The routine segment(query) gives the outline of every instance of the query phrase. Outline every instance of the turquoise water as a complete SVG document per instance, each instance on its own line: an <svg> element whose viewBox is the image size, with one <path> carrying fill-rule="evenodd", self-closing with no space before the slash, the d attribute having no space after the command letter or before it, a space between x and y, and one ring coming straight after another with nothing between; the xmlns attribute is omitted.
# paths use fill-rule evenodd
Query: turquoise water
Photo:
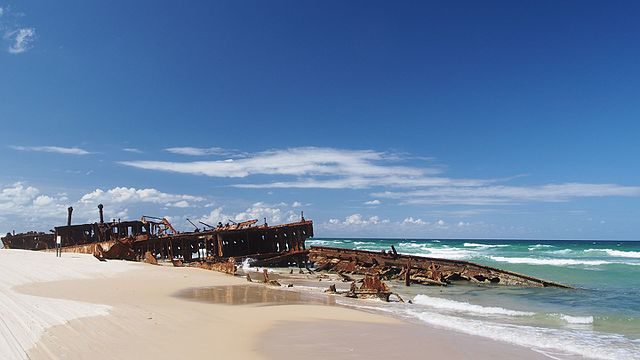
<svg viewBox="0 0 640 360"><path fill-rule="evenodd" d="M490 240L458 240L344 239L316 239L307 240L308 245L328 246L375 251L388 250L392 244L401 253L443 258L467 260L571 285L576 289L530 288L515 288L496 286L474 286L458 285L441 288L418 286L406 287L398 286L395 290L412 299L414 304L394 304L381 311L392 311L411 320L522 345L544 352L558 358L571 358L576 355L606 359L640 359L640 242L590 241Z"/></svg>

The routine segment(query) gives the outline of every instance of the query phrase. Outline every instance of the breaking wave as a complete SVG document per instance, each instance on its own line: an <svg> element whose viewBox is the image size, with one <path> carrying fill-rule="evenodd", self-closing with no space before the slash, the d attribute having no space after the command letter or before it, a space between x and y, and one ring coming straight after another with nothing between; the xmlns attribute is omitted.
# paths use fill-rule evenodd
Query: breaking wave
<svg viewBox="0 0 640 360"><path fill-rule="evenodd" d="M561 319L569 324L593 324L594 318L593 316L573 316L562 314L552 314L550 315L555 316Z"/></svg>
<svg viewBox="0 0 640 360"><path fill-rule="evenodd" d="M589 253L590 253L594 252L605 253L610 256L615 257L636 258L640 258L640 252L638 251L625 251L610 249L587 249L583 251Z"/></svg>
<svg viewBox="0 0 640 360"><path fill-rule="evenodd" d="M544 265L562 266L569 265L579 265L596 266L608 264L615 264L612 262L601 260L589 260L569 259L531 258L513 257L490 256L489 258L495 261L502 262L517 264Z"/></svg>
<svg viewBox="0 0 640 360"><path fill-rule="evenodd" d="M437 258L452 259L460 260L461 259L466 259L474 256L473 251L465 249L443 246L445 247L430 247L426 244L406 243L400 243L398 247L398 252L405 252L414 255Z"/></svg>
<svg viewBox="0 0 640 360"><path fill-rule="evenodd" d="M494 323L489 321L478 320L440 314L435 312L423 312L412 310L407 310L408 314L430 325L451 329L471 335L480 336L531 348L537 349L558 350L580 355L588 358L607 359L631 359L640 357L640 346L631 342L623 336L607 334L607 335L594 333L586 336L584 332L567 329L555 329L532 326Z"/></svg>
<svg viewBox="0 0 640 360"><path fill-rule="evenodd" d="M471 304L467 302L462 302L420 294L415 296L413 302L416 304L427 306L438 309L469 313L479 315L495 315L518 316L532 316L536 314L532 312L528 312L512 310L499 307L488 307Z"/></svg>
<svg viewBox="0 0 640 360"><path fill-rule="evenodd" d="M527 248L529 249L527 250L532 251L554 247L553 245L543 244L536 244Z"/></svg>
<svg viewBox="0 0 640 360"><path fill-rule="evenodd" d="M493 244L488 244L470 243L464 243L463 246L466 247L488 248L490 248L508 247L509 245L507 244L499 244L501 245Z"/></svg>

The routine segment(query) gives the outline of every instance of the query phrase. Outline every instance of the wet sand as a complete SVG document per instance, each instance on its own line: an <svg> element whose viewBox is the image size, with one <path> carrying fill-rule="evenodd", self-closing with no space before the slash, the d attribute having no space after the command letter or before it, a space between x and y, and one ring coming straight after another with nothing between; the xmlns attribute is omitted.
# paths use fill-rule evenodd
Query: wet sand
<svg viewBox="0 0 640 360"><path fill-rule="evenodd" d="M17 286L12 291L48 298L65 299L110 307L109 315L79 318L47 329L36 345L27 351L29 359L157 359L199 357L230 357L246 359L283 359L294 358L317 359L331 357L337 359L399 357L463 359L549 359L528 349L439 329L406 323L393 318L336 305L333 296L321 294L309 294L269 287L262 284L248 284L245 279L205 270L136 264L132 270L110 277L37 283Z"/></svg>

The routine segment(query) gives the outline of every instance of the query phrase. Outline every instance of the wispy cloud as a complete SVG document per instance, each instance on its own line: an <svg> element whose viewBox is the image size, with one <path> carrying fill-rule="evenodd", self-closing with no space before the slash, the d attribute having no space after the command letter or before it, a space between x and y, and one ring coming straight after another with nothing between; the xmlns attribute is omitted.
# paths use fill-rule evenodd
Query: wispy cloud
<svg viewBox="0 0 640 360"><path fill-rule="evenodd" d="M15 150L22 151L43 152L64 154L79 155L86 155L91 154L90 152L80 148L76 147L70 147L48 146L17 146L11 145L9 147Z"/></svg>
<svg viewBox="0 0 640 360"><path fill-rule="evenodd" d="M0 33L2 33L2 40L3 46L7 45L6 51L11 54L15 55L24 53L32 48L37 36L35 27L21 25L19 20L24 16L24 13L12 11L10 7L6 6L7 7L0 7Z"/></svg>
<svg viewBox="0 0 640 360"><path fill-rule="evenodd" d="M123 148L122 150L126 152L135 153L139 154L143 152L142 151L136 148Z"/></svg>
<svg viewBox="0 0 640 360"><path fill-rule="evenodd" d="M402 204L425 205L451 205L496 206L512 205L528 202L561 202L584 197L640 196L640 187L609 184L572 183L519 186L499 185L512 181L520 175L508 178L480 179L451 178L442 175L443 167L407 165L411 156L400 153L391 153L369 150L352 150L332 148L300 147L252 153L240 158L223 160L178 162L172 161L125 161L120 164L142 169L229 178L246 178L259 175L277 178L270 182L237 182L231 186L241 188L358 189L376 188L384 191L373 192L371 196L378 199L367 201L364 205L381 205L381 199L393 199ZM182 153L201 154L202 149L180 148L189 150Z"/></svg>
<svg viewBox="0 0 640 360"><path fill-rule="evenodd" d="M302 147L265 151L247 155L241 158L211 161L176 162L170 161L123 161L121 164L137 168L216 177L243 178L254 175L277 175L298 177L293 181L277 182L258 184L236 184L235 187L256 188L365 188L375 186L414 186L477 185L487 183L481 180L454 180L432 176L442 171L437 168L401 166L396 163L401 160L394 155L370 150L350 150L330 148Z"/></svg>
<svg viewBox="0 0 640 360"><path fill-rule="evenodd" d="M224 156L237 155L239 152L232 150L222 148L218 147L202 148L190 147L172 147L170 148L166 148L165 151L175 154L181 155L194 156L198 156L219 155Z"/></svg>
<svg viewBox="0 0 640 360"><path fill-rule="evenodd" d="M625 186L613 184L565 183L563 184L550 184L538 186L494 186L472 187L437 187L412 191L396 192L389 191L375 193L371 196L400 200L406 204L482 205L512 204L522 202L565 202L574 198L591 197L609 197L613 196L630 197L640 197L640 186Z"/></svg>
<svg viewBox="0 0 640 360"><path fill-rule="evenodd" d="M36 30L32 27L27 28L21 28L14 30L5 32L4 39L10 41L10 45L7 50L10 54L19 54L23 53L32 48L34 41L36 37Z"/></svg>

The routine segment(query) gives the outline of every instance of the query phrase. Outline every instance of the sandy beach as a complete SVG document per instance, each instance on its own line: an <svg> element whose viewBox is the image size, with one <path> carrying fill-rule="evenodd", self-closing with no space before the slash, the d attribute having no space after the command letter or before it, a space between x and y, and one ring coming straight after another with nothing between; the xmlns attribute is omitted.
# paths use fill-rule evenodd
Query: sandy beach
<svg viewBox="0 0 640 360"><path fill-rule="evenodd" d="M340 359L420 356L429 358L468 359L544 359L548 357L526 348L426 326L408 323L389 317L335 305L332 296L310 299L296 292L279 290L259 284L248 284L245 279L211 271L191 268L176 268L118 261L99 262L89 255L67 254L57 260L53 254L12 250L0 250L0 312L3 320L0 324L0 356L4 359L125 359L129 358L160 359L190 356L223 356L258 359L297 358L317 359L330 357ZM191 299L185 298L184 293L207 295Z"/></svg>

